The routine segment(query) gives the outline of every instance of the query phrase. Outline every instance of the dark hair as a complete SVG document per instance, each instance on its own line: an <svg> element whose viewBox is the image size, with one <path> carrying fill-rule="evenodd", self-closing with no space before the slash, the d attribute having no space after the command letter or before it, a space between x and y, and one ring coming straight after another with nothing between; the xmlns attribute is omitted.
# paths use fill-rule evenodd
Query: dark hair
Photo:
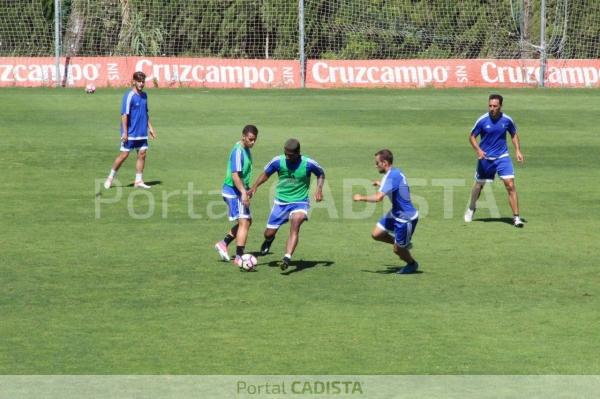
<svg viewBox="0 0 600 399"><path fill-rule="evenodd" d="M503 96L499 94L492 94L489 96L489 100L493 100L494 99L498 100L500 105L502 105L503 101Z"/></svg>
<svg viewBox="0 0 600 399"><path fill-rule="evenodd" d="M393 155L391 151L387 149L383 149L378 151L375 153L375 156L379 156L379 159L382 161L387 161L390 165L393 164Z"/></svg>
<svg viewBox="0 0 600 399"><path fill-rule="evenodd" d="M300 153L300 144L298 140L293 138L289 138L285 143L284 146L284 150L285 150L298 154Z"/></svg>
<svg viewBox="0 0 600 399"><path fill-rule="evenodd" d="M146 74L145 73L140 71L136 71L133 75L133 80L139 82L145 82L146 78Z"/></svg>
<svg viewBox="0 0 600 399"><path fill-rule="evenodd" d="M258 130L256 126L254 125L247 125L243 128L242 133L245 137L248 133L251 133L255 135L256 137L258 134Z"/></svg>

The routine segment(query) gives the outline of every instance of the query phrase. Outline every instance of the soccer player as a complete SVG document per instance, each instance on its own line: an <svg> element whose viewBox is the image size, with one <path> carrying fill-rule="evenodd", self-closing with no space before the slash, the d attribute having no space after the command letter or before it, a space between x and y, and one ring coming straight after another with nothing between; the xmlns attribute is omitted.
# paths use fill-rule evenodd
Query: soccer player
<svg viewBox="0 0 600 399"><path fill-rule="evenodd" d="M508 150L506 142L506 133L509 132L516 154L516 158L519 163L523 162L524 158L520 148L520 143L516 125L510 117L502 112L503 97L498 94L490 94L488 105L489 112L481 116L475 123L469 136L469 141L475 152L478 160L476 170L474 183L471 194L470 203L464 215L464 222L471 222L476 208L476 203L486 182L493 181L496 173L503 181L508 194L509 203L513 213L513 226L521 228L525 226L519 215L518 197L514 182L514 169ZM477 141L477 136L481 137L479 145Z"/></svg>
<svg viewBox="0 0 600 399"><path fill-rule="evenodd" d="M148 112L147 95L144 91L146 76L143 72L138 71L133 74L132 89L125 93L122 100L121 115L121 142L120 153L115 160L109 175L104 183L104 188L109 189L118 171L129 155L130 151L137 150L136 174L134 186L141 188L148 189L151 187L144 183L142 176L145 164L146 154L148 147L148 132L154 140L157 136L151 124Z"/></svg>
<svg viewBox="0 0 600 399"><path fill-rule="evenodd" d="M241 257L244 253L248 232L252 221L252 217L250 213L250 194L248 189L252 175L253 164L250 149L255 145L259 131L255 125L246 125L243 129L240 141L235 144L230 152L225 179L222 190L222 195L229 208L229 220L237 222L226 235L224 239L215 244L215 248L219 254L222 260L230 261L227 246L236 238L236 256L233 263L241 267L242 263Z"/></svg>
<svg viewBox="0 0 600 399"><path fill-rule="evenodd" d="M375 166L380 174L384 174L382 180L372 183L379 188L377 194L367 195L354 194L353 201L376 202L381 202L386 195L392 203L392 209L378 221L372 232L372 238L377 241L392 244L394 253L407 264L396 272L400 274L406 274L415 273L419 266L418 262L413 258L410 252L411 240L418 222L418 212L411 201L409 187L405 176L399 168L393 167L393 153L386 148L375 153Z"/></svg>
<svg viewBox="0 0 600 399"><path fill-rule="evenodd" d="M286 251L280 265L281 270L285 270L289 267L291 259L299 240L299 233L302 223L308 219L309 203L309 190L311 174L317 176L317 184L315 199L319 203L323 198L322 190L325 177L324 169L315 161L308 157L301 155L300 150L300 144L298 140L291 138L284 143L284 154L274 157L265 167L262 173L251 188L251 192L255 193L258 187L267 181L272 174L277 173L279 178L276 188L274 203L264 233L264 241L261 246L260 253L264 255L268 253L279 228L289 220L290 224L290 232L286 246Z"/></svg>

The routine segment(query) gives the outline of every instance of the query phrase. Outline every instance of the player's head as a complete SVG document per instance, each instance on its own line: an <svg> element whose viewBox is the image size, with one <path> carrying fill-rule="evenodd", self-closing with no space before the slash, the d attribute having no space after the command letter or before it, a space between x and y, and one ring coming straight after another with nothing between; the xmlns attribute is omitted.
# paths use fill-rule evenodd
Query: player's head
<svg viewBox="0 0 600 399"><path fill-rule="evenodd" d="M258 130L256 126L252 125L247 125L243 128L242 132L242 136L241 140L244 147L248 148L252 148L256 142L258 134Z"/></svg>
<svg viewBox="0 0 600 399"><path fill-rule="evenodd" d="M375 152L375 165L379 173L385 173L392 167L393 161L393 155L391 151L387 149L383 149Z"/></svg>
<svg viewBox="0 0 600 399"><path fill-rule="evenodd" d="M491 115L494 118L498 117L501 111L503 102L503 97L499 94L491 94L489 97L488 104L488 108Z"/></svg>
<svg viewBox="0 0 600 399"><path fill-rule="evenodd" d="M285 142L284 147L284 153L287 160L293 161L297 160L300 156L300 144L298 140L293 138L290 138Z"/></svg>
<svg viewBox="0 0 600 399"><path fill-rule="evenodd" d="M133 85L138 91L142 91L144 88L146 80L146 76L144 72L139 71L135 71L132 78Z"/></svg>

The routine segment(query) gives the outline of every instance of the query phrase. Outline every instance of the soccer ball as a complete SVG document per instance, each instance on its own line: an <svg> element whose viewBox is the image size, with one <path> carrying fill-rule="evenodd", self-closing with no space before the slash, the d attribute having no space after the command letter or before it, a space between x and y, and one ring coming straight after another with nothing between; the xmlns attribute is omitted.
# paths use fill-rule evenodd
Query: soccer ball
<svg viewBox="0 0 600 399"><path fill-rule="evenodd" d="M250 271L254 270L258 262L256 257L250 254L243 254L241 258L241 267L243 270Z"/></svg>
<svg viewBox="0 0 600 399"><path fill-rule="evenodd" d="M89 94L93 94L95 92L96 88L94 84L91 83L86 85L85 92Z"/></svg>

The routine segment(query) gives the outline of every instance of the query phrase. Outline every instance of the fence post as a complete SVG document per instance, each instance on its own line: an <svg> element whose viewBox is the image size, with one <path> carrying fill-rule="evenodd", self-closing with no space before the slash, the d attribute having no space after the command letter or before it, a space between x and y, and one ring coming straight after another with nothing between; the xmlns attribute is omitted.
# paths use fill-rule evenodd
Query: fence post
<svg viewBox="0 0 600 399"><path fill-rule="evenodd" d="M305 53L304 46L305 48L304 15L304 0L299 0L298 6L299 36L299 53L300 71L301 87L304 88L305 86Z"/></svg>
<svg viewBox="0 0 600 399"><path fill-rule="evenodd" d="M60 66L61 44L61 0L54 0L54 15L55 35L54 39L55 55L55 69L56 79L55 84L58 88L61 84L60 71Z"/></svg>
<svg viewBox="0 0 600 399"><path fill-rule="evenodd" d="M546 42L545 38L546 16L546 0L541 0L541 13L540 17L541 21L540 34L540 62L539 85L541 88L545 86L546 65L547 61Z"/></svg>

